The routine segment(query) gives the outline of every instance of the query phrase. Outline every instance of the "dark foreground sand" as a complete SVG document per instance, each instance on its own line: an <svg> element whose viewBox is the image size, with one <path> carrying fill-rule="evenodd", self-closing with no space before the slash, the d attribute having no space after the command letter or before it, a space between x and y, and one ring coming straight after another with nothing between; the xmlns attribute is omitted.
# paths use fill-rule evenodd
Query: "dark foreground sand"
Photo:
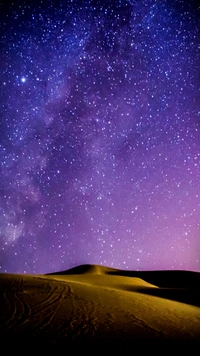
<svg viewBox="0 0 200 356"><path fill-rule="evenodd" d="M46 275L0 274L0 339L1 347L6 347L6 349L21 350L24 354L34 350L42 351L65 350L64 354L71 354L71 347L90 350L95 354L102 349L108 352L108 347L112 348L113 352L121 350L129 350L129 354L135 354L139 351L151 349L161 354L168 348L173 351L176 346L182 351L200 346L200 273L185 271L125 271L94 265L82 265L67 271Z"/></svg>

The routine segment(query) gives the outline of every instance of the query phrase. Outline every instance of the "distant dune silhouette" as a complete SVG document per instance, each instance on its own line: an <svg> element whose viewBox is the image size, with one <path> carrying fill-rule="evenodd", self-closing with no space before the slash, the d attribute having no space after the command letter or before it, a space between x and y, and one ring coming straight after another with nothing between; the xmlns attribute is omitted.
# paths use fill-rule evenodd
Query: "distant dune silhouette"
<svg viewBox="0 0 200 356"><path fill-rule="evenodd" d="M75 275L88 273L91 274L114 274L118 272L123 274L124 271L118 270L117 269L104 266L100 265L90 264L83 264L64 271L49 273L49 275L67 275L71 274Z"/></svg>
<svg viewBox="0 0 200 356"><path fill-rule="evenodd" d="M9 274L0 274L0 299L1 305L0 326L1 346L7 349L22 350L26 344L30 345L24 350L49 351L67 350L71 345L74 351L76 347L93 348L93 353L98 352L103 345L110 344L119 351L120 347L124 350L129 347L139 347L140 351L150 347L154 349L160 345L160 352L166 351L166 347L175 345L184 350L187 345L191 351L193 347L200 346L200 273L189 271L131 271L121 270L104 266L84 264L65 271L47 274L35 275Z"/></svg>

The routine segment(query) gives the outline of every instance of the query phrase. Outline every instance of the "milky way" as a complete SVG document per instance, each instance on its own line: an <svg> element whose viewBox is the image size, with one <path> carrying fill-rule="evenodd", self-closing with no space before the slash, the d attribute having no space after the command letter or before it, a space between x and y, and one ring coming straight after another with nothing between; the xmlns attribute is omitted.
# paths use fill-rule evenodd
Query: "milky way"
<svg viewBox="0 0 200 356"><path fill-rule="evenodd" d="M1 28L0 33L0 64L1 68L0 119L0 272L43 273L67 269L83 263L95 263L117 268L134 270L175 269L200 270L200 161L199 92L199 10L194 1L117 0L107 1L12 1L0 1Z"/></svg>

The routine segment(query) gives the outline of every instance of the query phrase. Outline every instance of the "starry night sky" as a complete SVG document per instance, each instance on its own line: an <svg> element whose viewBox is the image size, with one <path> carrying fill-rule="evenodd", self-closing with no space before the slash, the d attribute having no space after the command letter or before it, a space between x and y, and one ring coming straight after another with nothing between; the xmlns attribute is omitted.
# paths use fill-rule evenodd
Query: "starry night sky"
<svg viewBox="0 0 200 356"><path fill-rule="evenodd" d="M0 272L45 273L67 269L79 264L94 263L122 269L141 270L170 269L183 269L200 271L200 150L199 85L200 81L199 18L199 9L194 1L119 0L105 1L50 1L2 1L0 3L0 76L1 80L0 99Z"/></svg>

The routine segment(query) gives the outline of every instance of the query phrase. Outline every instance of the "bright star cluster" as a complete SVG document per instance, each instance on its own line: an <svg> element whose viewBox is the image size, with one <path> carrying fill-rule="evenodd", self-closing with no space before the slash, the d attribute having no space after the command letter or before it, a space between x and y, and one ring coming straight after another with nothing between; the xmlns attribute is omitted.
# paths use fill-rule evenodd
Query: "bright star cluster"
<svg viewBox="0 0 200 356"><path fill-rule="evenodd" d="M46 273L70 268L83 263L94 263L122 269L141 270L168 269L183 269L200 271L200 155L199 38L199 9L195 1L177 0L173 1L143 0L99 0L43 1L43 0L0 1L1 28L0 33L0 63L1 67L0 116L0 272L31 273Z"/></svg>

